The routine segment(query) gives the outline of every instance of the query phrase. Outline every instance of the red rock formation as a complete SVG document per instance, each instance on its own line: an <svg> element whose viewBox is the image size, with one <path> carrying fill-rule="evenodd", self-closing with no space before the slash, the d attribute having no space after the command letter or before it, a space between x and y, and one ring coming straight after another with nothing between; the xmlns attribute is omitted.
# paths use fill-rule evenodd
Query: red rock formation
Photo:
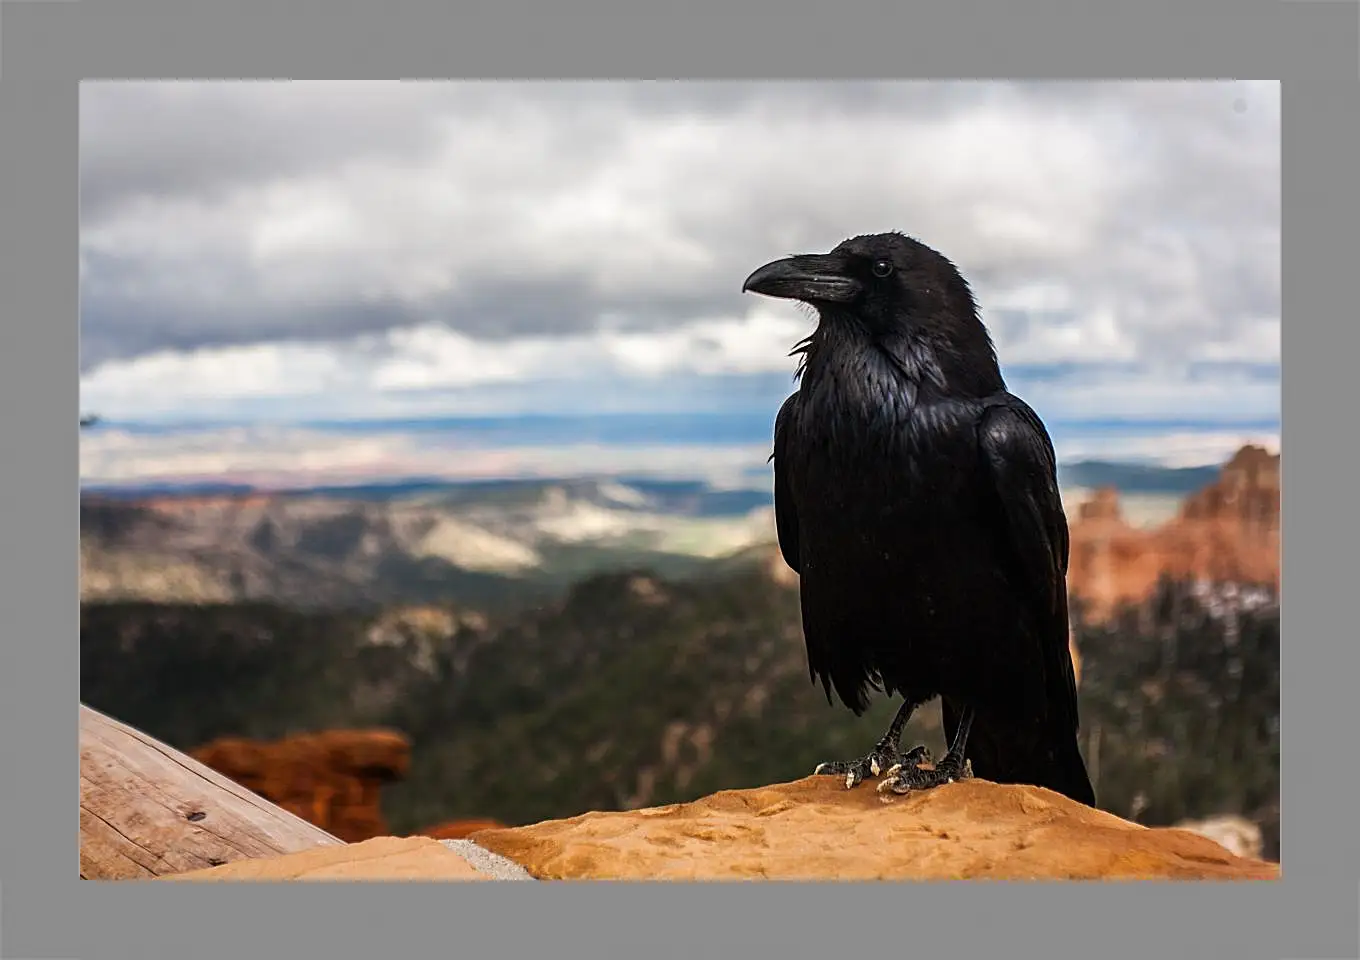
<svg viewBox="0 0 1360 960"><path fill-rule="evenodd" d="M1176 572L1185 571L1210 580L1233 580L1279 586L1280 573L1280 456L1249 445L1238 452L1223 468L1219 480L1185 500L1179 515L1164 531L1170 567Z"/></svg>
<svg viewBox="0 0 1360 960"><path fill-rule="evenodd" d="M1223 467L1218 480L1186 499L1175 519L1151 530L1132 527L1121 516L1116 490L1103 489L1080 508L1072 523L1068 591L1085 601L1092 616L1104 616L1120 603L1145 598L1163 574L1206 581L1263 584L1278 588L1280 577L1280 456L1255 446L1245 446Z"/></svg>
<svg viewBox="0 0 1360 960"><path fill-rule="evenodd" d="M224 737L190 751L193 758L345 841L356 842L389 833L380 809L381 785L404 777L409 767L410 745L402 734L385 730L348 731L332 730L266 742Z"/></svg>

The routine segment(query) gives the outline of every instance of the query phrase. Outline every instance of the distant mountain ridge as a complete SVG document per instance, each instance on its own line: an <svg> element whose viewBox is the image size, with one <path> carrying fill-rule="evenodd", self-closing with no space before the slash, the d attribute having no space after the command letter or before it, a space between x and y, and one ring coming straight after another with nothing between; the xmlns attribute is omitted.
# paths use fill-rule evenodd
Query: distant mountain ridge
<svg viewBox="0 0 1360 960"><path fill-rule="evenodd" d="M1218 465L1186 467L1167 467L1155 464L1134 463L1094 460L1083 460L1059 465L1059 481L1061 486L1068 488L1115 488L1123 494L1171 494L1188 495L1216 481L1220 469Z"/></svg>
<svg viewBox="0 0 1360 960"><path fill-rule="evenodd" d="M112 484L82 483L82 493L107 499L130 500L161 497L267 494L282 497L322 496L370 500L398 499L419 495L478 497L497 491L534 491L549 485L582 487L614 481L663 500L705 505L708 515L732 514L772 503L769 485L757 484L740 488L715 488L700 480L667 480L623 474L603 477L540 477L479 480L453 480L439 477L411 476L345 484L306 485L293 488L267 488L244 483L201 481L173 481ZM1213 482L1218 474L1219 466L1170 467L1146 463L1098 460L1080 460L1058 465L1061 486L1086 488L1113 487L1126 494L1189 494Z"/></svg>
<svg viewBox="0 0 1360 960"><path fill-rule="evenodd" d="M710 489L701 484L589 479L385 488L369 496L320 492L261 493L236 490L135 497L86 492L81 500L82 598L86 601L230 602L269 601L308 607L356 606L449 601L489 608L537 600L586 575L623 566L641 566L679 576L712 559L773 538L768 494Z"/></svg>
<svg viewBox="0 0 1360 960"><path fill-rule="evenodd" d="M282 498L324 497L371 501L387 501L423 496L441 497L450 501L484 499L498 496L533 495L549 487L560 487L575 492L612 484L629 487L643 494L652 504L666 511L708 516L731 516L772 504L772 492L764 487L738 488L715 488L700 480L668 480L620 475L601 477L512 478L485 480L453 480L425 477L396 478L365 483L316 485L291 488L269 488L239 483L201 482L164 482L125 484L82 484L82 497L126 501L222 496L266 496Z"/></svg>
<svg viewBox="0 0 1360 960"><path fill-rule="evenodd" d="M82 599L86 601L226 602L267 601L314 608L447 601L489 609L537 602L583 576L625 568L647 568L668 576L690 575L722 559L736 560L775 541L770 488L716 488L702 481L606 476L544 479L503 479L455 482L426 477L277 491L230 483L85 488L81 498ZM1218 468L1176 469L1085 460L1061 469L1065 489L1118 487L1137 515L1170 516L1183 495L1215 481Z"/></svg>

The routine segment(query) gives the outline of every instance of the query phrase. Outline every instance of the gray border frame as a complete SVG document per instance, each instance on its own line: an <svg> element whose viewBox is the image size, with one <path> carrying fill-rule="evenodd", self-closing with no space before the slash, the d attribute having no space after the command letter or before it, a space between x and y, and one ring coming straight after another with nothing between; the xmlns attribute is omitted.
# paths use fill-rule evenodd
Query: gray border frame
<svg viewBox="0 0 1360 960"><path fill-rule="evenodd" d="M1335 500L1339 460L1306 438L1331 427L1332 395L1351 372L1349 287L1356 274L1358 44L1355 5L1254 0L1066 4L971 0L911 8L842 3L797 11L790 5L608 4L422 3L222 2L215 5L111 0L11 3L3 8L1 209L4 391L7 574L0 579L7 637L0 645L0 876L0 951L4 956L377 955L412 952L661 956L775 954L827 956L847 951L1070 954L1080 956L1214 955L1280 957L1357 957L1357 880L1353 752L1355 655L1342 608L1349 585L1329 533L1348 515ZM1291 337L1292 354L1309 377L1285 380L1290 410L1314 428L1291 435L1285 502L1289 603L1283 814L1284 882L1240 885L784 885L346 885L240 886L81 884L77 879L74 820L77 656L77 286L77 80L122 77L791 77L813 69L825 76L1279 77L1284 104L1287 314L1303 327Z"/></svg>

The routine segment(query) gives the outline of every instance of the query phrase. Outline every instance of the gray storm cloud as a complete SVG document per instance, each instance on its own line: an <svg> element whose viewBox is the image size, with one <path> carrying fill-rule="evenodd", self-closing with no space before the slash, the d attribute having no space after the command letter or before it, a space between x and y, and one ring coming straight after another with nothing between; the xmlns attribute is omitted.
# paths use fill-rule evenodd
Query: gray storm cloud
<svg viewBox="0 0 1360 960"><path fill-rule="evenodd" d="M1276 83L1152 84L608 84L116 83L81 86L82 367L170 350L284 341L329 342L434 323L487 342L615 329L668 332L717 317L746 315L739 280L761 262L786 253L828 247L854 232L900 228L945 251L972 277L984 306L1004 307L1016 321L997 335L1020 356L1041 355L1075 336L1118 359L1279 360L1279 97Z"/></svg>

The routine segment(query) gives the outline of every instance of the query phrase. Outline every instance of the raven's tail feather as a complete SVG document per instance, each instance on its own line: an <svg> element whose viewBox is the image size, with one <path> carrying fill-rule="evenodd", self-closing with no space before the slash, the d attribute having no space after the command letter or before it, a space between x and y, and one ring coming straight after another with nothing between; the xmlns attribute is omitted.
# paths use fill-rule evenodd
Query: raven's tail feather
<svg viewBox="0 0 1360 960"><path fill-rule="evenodd" d="M1046 764L1047 770L1044 782L1039 784L1062 794L1077 802L1094 807L1096 800L1085 762L1078 747L1077 737L1073 735L1062 739L1053 751L1051 760Z"/></svg>
<svg viewBox="0 0 1360 960"><path fill-rule="evenodd" d="M1075 734L1026 737L1019 734L1020 726L977 715L970 730L965 752L976 777L1001 784L1024 784L1048 788L1084 805L1095 806L1095 795ZM942 718L947 743L952 741L961 713L961 707L947 700L942 702Z"/></svg>

